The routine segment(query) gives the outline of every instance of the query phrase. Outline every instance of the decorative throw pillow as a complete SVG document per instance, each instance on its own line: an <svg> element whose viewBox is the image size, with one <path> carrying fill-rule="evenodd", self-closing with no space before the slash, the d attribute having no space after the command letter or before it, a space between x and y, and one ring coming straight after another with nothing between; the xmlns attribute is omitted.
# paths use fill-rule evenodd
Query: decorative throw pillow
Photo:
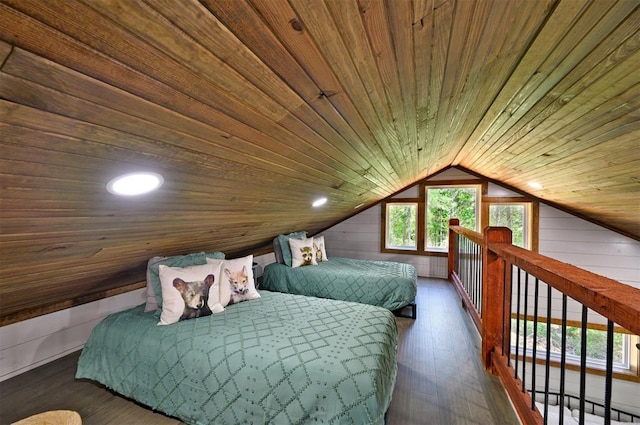
<svg viewBox="0 0 640 425"><path fill-rule="evenodd" d="M147 295L147 299L144 312L154 311L162 307L162 297L161 284L159 276L159 266L164 265L172 267L188 267L194 265L206 264L206 258L225 259L225 254L221 252L208 253L200 252L185 255L166 257L157 256L152 258L148 261L146 277L147 283L146 291Z"/></svg>
<svg viewBox="0 0 640 425"><path fill-rule="evenodd" d="M292 268L303 266L312 265L317 265L316 258L316 253L313 246L314 238L307 238L305 239L289 239L289 243L292 254Z"/></svg>
<svg viewBox="0 0 640 425"><path fill-rule="evenodd" d="M163 299L162 311L158 325L167 325L180 321L218 313L224 310L219 298L220 289L219 282L220 269L221 263L215 264L209 264L199 265L183 268L159 265L159 274Z"/></svg>
<svg viewBox="0 0 640 425"><path fill-rule="evenodd" d="M252 267L253 263L253 255L240 258L227 260L222 260L222 264L220 274L220 301L223 306L252 299L260 298L260 294L256 290ZM207 262L217 261L208 259Z"/></svg>
<svg viewBox="0 0 640 425"><path fill-rule="evenodd" d="M277 236L281 252L282 263L290 267L292 266L292 253L290 249L289 241L291 238L296 239L303 239L307 238L307 234L305 230L300 232L296 232ZM276 259L278 259L278 255L276 252Z"/></svg>
<svg viewBox="0 0 640 425"><path fill-rule="evenodd" d="M324 236L313 236L313 248L315 252L316 256L316 261L319 263L328 260L325 245Z"/></svg>

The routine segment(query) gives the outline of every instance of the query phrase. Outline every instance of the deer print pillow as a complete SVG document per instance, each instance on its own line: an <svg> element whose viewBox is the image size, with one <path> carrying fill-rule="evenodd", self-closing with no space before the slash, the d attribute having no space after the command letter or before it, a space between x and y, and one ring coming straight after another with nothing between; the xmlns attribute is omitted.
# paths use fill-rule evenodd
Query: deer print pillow
<svg viewBox="0 0 640 425"><path fill-rule="evenodd" d="M316 256L316 252L313 245L314 238L306 238L304 239L289 239L289 243L292 254L292 268L310 265L317 265Z"/></svg>
<svg viewBox="0 0 640 425"><path fill-rule="evenodd" d="M325 245L324 236L313 236L313 248L316 254L316 262L319 263L324 261L328 261Z"/></svg>
<svg viewBox="0 0 640 425"><path fill-rule="evenodd" d="M220 303L224 306L252 299L260 298L260 294L256 291L252 267L253 263L253 255L240 258L227 260L222 260L206 259L210 263L216 263L221 262L220 279Z"/></svg>

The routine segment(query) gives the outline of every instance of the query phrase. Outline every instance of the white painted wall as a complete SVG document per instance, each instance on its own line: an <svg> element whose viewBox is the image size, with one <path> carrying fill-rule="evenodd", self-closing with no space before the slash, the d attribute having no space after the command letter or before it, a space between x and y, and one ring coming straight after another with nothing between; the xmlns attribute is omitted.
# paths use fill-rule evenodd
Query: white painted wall
<svg viewBox="0 0 640 425"><path fill-rule="evenodd" d="M0 381L4 380L54 360L82 348L94 326L109 314L142 304L146 300L144 288L38 317L6 326L0 328Z"/></svg>

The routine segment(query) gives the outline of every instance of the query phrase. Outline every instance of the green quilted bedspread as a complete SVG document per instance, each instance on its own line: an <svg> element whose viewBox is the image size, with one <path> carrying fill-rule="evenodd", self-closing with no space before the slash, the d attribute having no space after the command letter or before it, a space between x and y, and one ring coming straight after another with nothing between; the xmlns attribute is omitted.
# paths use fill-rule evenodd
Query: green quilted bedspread
<svg viewBox="0 0 640 425"><path fill-rule="evenodd" d="M274 291L363 303L382 307L393 310L403 307L415 300L417 288L417 276L415 267L409 264L396 262L362 260L357 259L332 257L327 261L321 262L316 266L306 266L293 268L278 263L268 264L264 269L262 288Z"/></svg>
<svg viewBox="0 0 640 425"><path fill-rule="evenodd" d="M385 309L360 304L261 291L262 298L228 306L224 312L167 326L157 326L159 312L143 313L143 306L110 315L95 327L80 356L76 377L95 380L123 395L191 424L382 424L391 399L397 371L396 357L397 331L393 315Z"/></svg>

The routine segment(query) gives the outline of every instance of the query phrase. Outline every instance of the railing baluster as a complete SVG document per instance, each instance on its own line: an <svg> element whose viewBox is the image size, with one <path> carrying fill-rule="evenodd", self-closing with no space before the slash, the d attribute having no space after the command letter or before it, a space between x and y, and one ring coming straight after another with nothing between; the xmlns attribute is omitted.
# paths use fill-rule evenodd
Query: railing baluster
<svg viewBox="0 0 640 425"><path fill-rule="evenodd" d="M520 339L520 307L521 285L521 271L518 267L517 270L518 274L517 279L517 287L516 298L517 302L516 313L516 339L515 362L515 368L514 366L515 374L515 378L518 378L519 355Z"/></svg>
<svg viewBox="0 0 640 425"><path fill-rule="evenodd" d="M522 391L525 392L526 390L526 368L527 332L528 299L529 274L525 271L524 304L524 311L523 315L524 319L523 324L523 337L522 376Z"/></svg>
<svg viewBox="0 0 640 425"><path fill-rule="evenodd" d="M502 308L502 340L501 338L502 346L502 355L506 355L504 354L507 353L507 357L510 357L509 350L510 351L510 346L506 344L508 340L507 335L508 331L506 324L507 323L506 316L510 317L511 316L510 312L507 312L506 299L507 301L507 287L506 283L503 287ZM506 282L507 267L504 267L503 274L503 281ZM505 344L507 348L508 346L509 351L505 349Z"/></svg>
<svg viewBox="0 0 640 425"><path fill-rule="evenodd" d="M507 366L511 367L511 327L512 329L511 319L512 315L510 311L508 316L509 320L509 331L507 334L508 343L507 344L507 349L505 352L507 359ZM509 281L509 300L510 310L512 310L513 306L513 281L511 278ZM511 276L513 276L515 266L512 263L509 271Z"/></svg>
<svg viewBox="0 0 640 425"><path fill-rule="evenodd" d="M539 312L538 311L539 305L538 301L539 291L539 280L536 276L534 287L534 313L533 336L532 359L532 381L531 385L532 391L532 401L531 408L534 409L535 407L536 383L536 372L537 350L537 336L538 316Z"/></svg>
<svg viewBox="0 0 640 425"><path fill-rule="evenodd" d="M580 406L579 423L584 425L585 413L585 402L586 380L586 370L587 348L587 319L588 309L583 304L582 309L581 336L581 343L580 347L581 351L580 362L580 400L579 404Z"/></svg>
<svg viewBox="0 0 640 425"><path fill-rule="evenodd" d="M476 310L481 311L478 307L480 306L478 301L479 297L479 289L478 282L476 278L476 270L477 266L475 254L476 244L471 244L470 253L471 270L470 271L470 279L473 283L474 292L475 296L474 303Z"/></svg>
<svg viewBox="0 0 640 425"><path fill-rule="evenodd" d="M545 425L547 422L548 415L549 397L550 373L550 364L551 342L551 324L552 292L552 287L547 284L547 325L546 344L547 350L546 354L545 371L545 388L544 407L544 411Z"/></svg>
<svg viewBox="0 0 640 425"><path fill-rule="evenodd" d="M564 294L562 294L562 316L561 349L560 383L560 403L559 401L560 406L564 406L565 381L566 363L566 345L567 311L567 296ZM560 419L559 424L562 425L564 424L564 410L560 407Z"/></svg>
<svg viewBox="0 0 640 425"><path fill-rule="evenodd" d="M607 339L606 356L605 391L604 410L605 408L604 425L610 425L611 421L611 408L613 364L614 323L610 320L607 321Z"/></svg>

